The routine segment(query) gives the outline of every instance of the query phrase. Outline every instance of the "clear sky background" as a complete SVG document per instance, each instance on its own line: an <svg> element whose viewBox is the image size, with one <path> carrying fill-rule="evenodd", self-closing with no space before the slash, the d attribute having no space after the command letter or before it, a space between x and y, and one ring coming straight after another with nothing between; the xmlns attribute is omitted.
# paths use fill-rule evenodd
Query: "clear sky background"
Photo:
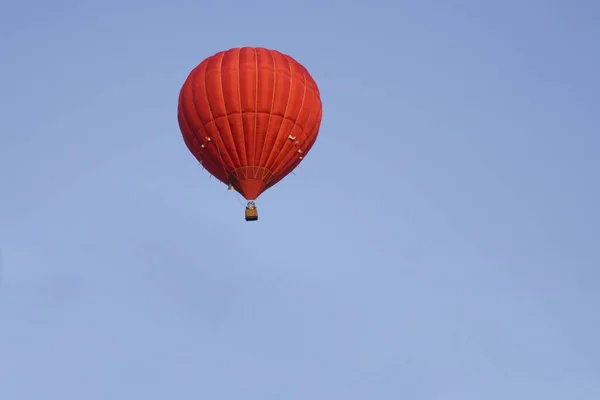
<svg viewBox="0 0 600 400"><path fill-rule="evenodd" d="M156 1L12 1L0 4L0 246L4 255L0 296L0 399L5 400L211 399L260 400L413 400L600 399L600 160L600 3L593 1L449 1ZM189 71L204 58L224 49L246 45L276 48L304 63L319 85L325 110L319 139L300 169L258 199L260 222L245 223L241 199L201 169L184 145L176 120L178 93Z"/></svg>

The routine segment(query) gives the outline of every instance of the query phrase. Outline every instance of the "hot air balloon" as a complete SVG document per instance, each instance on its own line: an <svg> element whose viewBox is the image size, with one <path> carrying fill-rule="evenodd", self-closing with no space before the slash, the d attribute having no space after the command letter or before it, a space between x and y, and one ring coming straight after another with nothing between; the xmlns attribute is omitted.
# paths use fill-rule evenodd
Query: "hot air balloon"
<svg viewBox="0 0 600 400"><path fill-rule="evenodd" d="M178 107L178 122L186 147L208 172L231 189L237 191L248 201L245 212L246 221L257 221L258 217L255 201L261 194L278 183L298 166L307 155L317 139L322 117L322 106L318 86L305 67L291 57L278 51L264 48L242 47L219 52L205 59L191 71L180 91Z"/></svg>

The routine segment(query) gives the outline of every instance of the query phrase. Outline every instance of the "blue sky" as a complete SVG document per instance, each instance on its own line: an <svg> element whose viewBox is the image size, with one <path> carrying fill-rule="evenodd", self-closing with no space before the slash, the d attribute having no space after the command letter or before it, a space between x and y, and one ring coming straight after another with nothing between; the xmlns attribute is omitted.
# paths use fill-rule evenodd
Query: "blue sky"
<svg viewBox="0 0 600 400"><path fill-rule="evenodd" d="M4 1L0 7L0 243L3 259L0 299L0 398L9 400L202 399L410 399L415 400L600 399L600 232L599 191L600 101L600 4L592 1L313 1L61 1ZM221 50L244 45L270 47L291 55L307 67L319 85L325 110L319 139L300 169L258 199L260 222L245 223L241 199L203 172L184 146L176 121L178 91L190 70L204 58Z"/></svg>

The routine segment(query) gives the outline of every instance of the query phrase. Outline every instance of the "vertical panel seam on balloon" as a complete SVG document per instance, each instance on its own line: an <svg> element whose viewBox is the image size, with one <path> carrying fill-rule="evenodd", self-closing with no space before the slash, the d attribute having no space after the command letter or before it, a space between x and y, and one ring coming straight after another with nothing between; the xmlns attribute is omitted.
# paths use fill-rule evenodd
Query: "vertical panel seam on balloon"
<svg viewBox="0 0 600 400"><path fill-rule="evenodd" d="M289 165L292 165L294 160L295 154L298 152L290 154L290 150L294 150L294 147L291 147L286 154L284 158L281 163L276 167L278 168L273 168L273 173L280 175L285 172ZM311 136L308 134L312 131L306 129L305 125L301 132L303 133L306 131L305 137L303 142L296 147L302 149L305 143L310 142ZM306 121L308 123L315 109L315 105L316 101L313 100L310 114ZM310 88L311 92L314 89ZM300 164L300 162L297 163Z"/></svg>
<svg viewBox="0 0 600 400"><path fill-rule="evenodd" d="M196 102L196 96L195 91L197 83L197 77L199 69L197 67L191 74L191 80L190 84L191 88L192 101L193 109L205 135L208 136L208 132L200 114L198 110L198 105ZM194 129L194 135L198 141L198 134ZM214 173L209 171L211 175ZM209 164L213 164L210 161Z"/></svg>
<svg viewBox="0 0 600 400"><path fill-rule="evenodd" d="M309 130L307 125L310 120L314 112L316 109L318 114L318 107L316 107L318 97L316 95L314 89L310 88L315 98L312 103L311 111L306 121L303 129L303 133L306 132L304 140L301 144L299 144L298 148L302 149L306 143L310 142L312 137L311 133L314 128L314 124ZM277 168L283 167L283 173L292 164L294 159L293 156L286 155L286 161ZM319 119L315 118L315 121ZM300 164L300 162L297 163Z"/></svg>
<svg viewBox="0 0 600 400"><path fill-rule="evenodd" d="M208 137L208 132L206 127L199 113L196 101L196 94L195 90L196 86L197 76L199 70L195 68L195 72L192 73L191 82L191 93L193 108L197 118L200 123L200 125L204 131L204 132ZM195 136L199 135L194 131ZM211 112L211 120L212 118L212 110ZM206 94L206 87L205 89L205 96ZM210 171L208 172L212 175ZM223 163L222 156L221 158ZM205 75L206 77L206 70ZM206 63L205 66L206 68Z"/></svg>
<svg viewBox="0 0 600 400"><path fill-rule="evenodd" d="M259 160L259 165L262 166L262 162L265 152L265 148L268 134L270 127L273 111L275 100L276 87L277 81L277 66L275 58L272 51L269 51L273 62L273 87L272 98L269 115L268 123L266 128L264 137L263 141L263 145L261 149L261 154ZM258 175L258 170L253 178L256 179Z"/></svg>
<svg viewBox="0 0 600 400"><path fill-rule="evenodd" d="M185 109L183 106L184 99L183 96L184 88L182 88L179 95L178 104L178 117L181 121L180 124L186 129L181 129L183 138L184 138L184 142L187 142L187 136L189 135L190 127L189 123L186 116ZM193 139L197 138L195 134L191 136Z"/></svg>
<svg viewBox="0 0 600 400"><path fill-rule="evenodd" d="M188 139L194 147L193 152L194 157L197 159L201 156L201 152L196 146L198 142L197 136L194 131L194 133L190 135L190 133L192 130L186 114L185 107L183 107L184 101L184 95L183 97L184 88L180 91L179 102L178 119L180 119L180 124L186 129L181 129L185 144L186 143L187 145ZM192 138L188 138L189 135Z"/></svg>
<svg viewBox="0 0 600 400"><path fill-rule="evenodd" d="M313 142L314 143L317 139L318 128L316 128L320 120L319 113L322 111L318 111L314 122L311 128L308 132L311 134L309 137L308 133L305 140L300 147L301 147L305 144ZM282 172L286 173L285 172L289 170L288 175L295 167L293 161L293 157L287 161ZM321 104L320 98L317 96L318 103ZM310 139L314 137L314 140ZM275 183L281 180L281 179L275 182ZM316 108L319 110L319 107Z"/></svg>
<svg viewBox="0 0 600 400"><path fill-rule="evenodd" d="M281 133L283 124L287 118L287 113L289 106L293 85L292 67L290 61L287 57L283 56L283 58L287 61L290 79L289 84L288 99L287 97L286 106L283 116L282 121L277 132L275 136L275 140L270 150L269 155L265 163L265 167L270 171L272 169L268 168L269 162L272 158L276 146L275 145ZM267 176L265 175L263 179Z"/></svg>
<svg viewBox="0 0 600 400"><path fill-rule="evenodd" d="M259 85L258 56L257 50L258 49L254 48L255 60L255 102L254 123L253 138L253 142L252 163L251 161L253 172L253 177L256 173L256 148L257 126L257 114L258 110L259 90Z"/></svg>
<svg viewBox="0 0 600 400"><path fill-rule="evenodd" d="M241 77L241 48L239 48L238 51L237 81L238 93L240 112L240 118L242 134L242 138L246 137L245 136L244 127L244 114L242 97L241 88L241 81L240 83ZM241 167L242 163L238 166ZM236 151L237 153L237 146ZM247 166L247 159L246 164ZM236 174L237 177L237 171ZM233 137L233 132L232 135ZM235 137L234 140L235 142Z"/></svg>
<svg viewBox="0 0 600 400"><path fill-rule="evenodd" d="M290 85L288 93L288 98L286 104L286 108L285 108L282 122L279 127L279 128L275 137L275 141L270 151L269 156L264 166L268 166L269 160L273 157L273 153L277 139L281 133L282 127L284 122L287 115L287 111L289 106L292 90L293 85L292 67L290 62L288 58L284 57L288 63L288 67L290 76ZM264 180L266 176L265 172L262 179Z"/></svg>
<svg viewBox="0 0 600 400"><path fill-rule="evenodd" d="M208 67L208 61L205 68L204 79L203 78L204 87L204 91L207 103L211 118L211 121L215 129L218 134L220 139L222 140L223 136L216 123L208 95L207 85L206 81L207 79L207 75L206 71ZM222 166L225 174L224 179L226 180L228 176L227 168L226 168L224 159L222 153L219 148L216 138L215 139L215 143L219 156L221 159Z"/></svg>
<svg viewBox="0 0 600 400"><path fill-rule="evenodd" d="M277 170L281 165L278 166L278 161L280 160L285 161L289 155L289 152L295 148L294 144L292 139L292 144L290 148L287 152L281 153L284 149L288 139L286 138L280 151L281 151L279 155L275 159L273 162L273 165L271 169L274 174L275 174ZM295 128L298 122L298 119L302 111L306 98L307 87L306 82L306 77L303 72L304 84L304 90L301 105L293 125L290 131L289 135L292 135Z"/></svg>
<svg viewBox="0 0 600 400"><path fill-rule="evenodd" d="M227 122L228 128L228 135L231 139L233 146L234 153L237 160L237 165L233 165L233 170L237 167L241 166L241 160L238 152L237 147L233 133L231 129L231 125L229 121L229 117L227 111L227 105L225 100L225 96L224 89L222 68L226 52L222 52L222 55L219 66L219 83L220 83L222 99L225 111L225 118ZM221 136L222 140L223 138L222 134Z"/></svg>
<svg viewBox="0 0 600 400"><path fill-rule="evenodd" d="M294 156L290 157L288 149L288 152L282 161L277 168L273 168L273 174L281 174L279 173L284 172L291 160L292 162ZM309 89L312 91L314 99L313 98L311 109L309 114L304 124L303 123L302 134L307 130L307 124L310 120L312 116L315 109L316 101L315 102L316 96L314 91L311 86ZM302 148L302 145L310 140L309 134L305 134L305 138L304 143L298 146L298 148ZM304 81L307 82L307 77L306 72L303 72ZM278 173L278 169L283 167L282 171ZM308 86L306 84L305 90ZM291 147L290 150L294 148L295 147ZM310 133L310 130L307 131Z"/></svg>

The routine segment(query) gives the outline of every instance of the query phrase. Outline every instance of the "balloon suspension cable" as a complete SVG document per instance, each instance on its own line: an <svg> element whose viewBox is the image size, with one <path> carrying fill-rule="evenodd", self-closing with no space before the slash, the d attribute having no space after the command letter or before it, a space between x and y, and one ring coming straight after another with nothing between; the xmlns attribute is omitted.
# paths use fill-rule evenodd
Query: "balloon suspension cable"
<svg viewBox="0 0 600 400"><path fill-rule="evenodd" d="M243 202L244 198L243 197L234 187L232 183L229 183L228 186L228 191L233 191L235 195L235 197L240 206L244 206Z"/></svg>

